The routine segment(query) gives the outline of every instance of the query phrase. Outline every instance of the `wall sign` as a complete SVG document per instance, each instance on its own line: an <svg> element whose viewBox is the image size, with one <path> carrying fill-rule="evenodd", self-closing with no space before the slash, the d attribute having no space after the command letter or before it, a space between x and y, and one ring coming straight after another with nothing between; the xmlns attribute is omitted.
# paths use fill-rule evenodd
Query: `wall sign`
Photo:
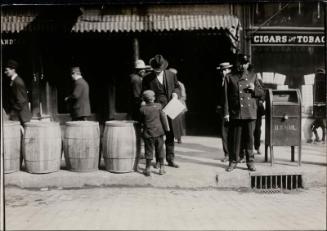
<svg viewBox="0 0 327 231"><path fill-rule="evenodd" d="M323 34L293 34L271 33L267 33L265 34L256 34L252 35L251 41L252 45L262 45L271 46L286 45L290 45L311 46L325 46L325 35Z"/></svg>

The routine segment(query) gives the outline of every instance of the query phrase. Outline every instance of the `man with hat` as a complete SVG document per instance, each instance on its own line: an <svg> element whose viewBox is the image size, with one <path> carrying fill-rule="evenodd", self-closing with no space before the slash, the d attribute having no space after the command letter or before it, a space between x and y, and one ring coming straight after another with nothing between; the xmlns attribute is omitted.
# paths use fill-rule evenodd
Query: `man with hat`
<svg viewBox="0 0 327 231"><path fill-rule="evenodd" d="M221 120L221 137L224 154L224 158L220 161L225 162L229 160L228 141L228 121L227 123L224 119L223 107L224 109L224 93L225 79L227 75L231 72L231 67L234 65L232 65L228 62L222 62L224 63L220 63L216 70L219 70L219 77L218 82L219 82L218 86L220 94L218 100L219 100L217 108L217 113L218 113Z"/></svg>
<svg viewBox="0 0 327 231"><path fill-rule="evenodd" d="M89 93L89 86L87 82L83 79L80 68L77 66L71 68L71 76L74 82L74 89L71 95L65 98L65 101L69 101L70 102L72 106L71 111L72 120L74 121L87 120L87 119L91 114L90 104Z"/></svg>
<svg viewBox="0 0 327 231"><path fill-rule="evenodd" d="M10 90L9 95L10 95L8 112L9 110L9 119L19 121L23 124L30 121L32 117L28 104L28 100L27 91L23 79L19 77L16 71L18 67L18 63L14 60L9 60L6 65L5 68L5 74L10 80Z"/></svg>
<svg viewBox="0 0 327 231"><path fill-rule="evenodd" d="M158 54L151 58L149 63L153 70L153 72L145 76L142 83L142 91L148 90L152 90L155 92L156 102L161 104L163 109L171 99L180 97L180 89L176 75L170 71L165 69L168 67L168 63L162 55ZM179 167L174 161L175 154L174 153L174 131L176 129L172 123L172 121L169 117L168 119L170 130L165 132L166 138L165 142L166 150L166 159L168 163L168 166L177 168Z"/></svg>
<svg viewBox="0 0 327 231"><path fill-rule="evenodd" d="M132 119L138 121L139 119L139 111L140 105L142 101L141 99L142 87L142 80L145 74L147 69L150 69L150 66L145 65L144 61L140 59L139 59L135 61L134 72L130 76L131 90L131 94L132 102L130 115Z"/></svg>
<svg viewBox="0 0 327 231"><path fill-rule="evenodd" d="M249 64L249 56L242 54L238 54L236 64L237 70L229 75L226 76L226 81L224 90L224 117L225 121L230 122L229 133L230 138L229 153L229 165L226 171L231 171L236 168L241 150L244 148L246 156L247 166L250 171L255 171L254 161L253 144L254 142L253 133L255 126L255 121L257 117L257 104L256 99L264 96L264 91L258 80L257 75L253 72L248 72ZM241 146L243 142L244 147Z"/></svg>

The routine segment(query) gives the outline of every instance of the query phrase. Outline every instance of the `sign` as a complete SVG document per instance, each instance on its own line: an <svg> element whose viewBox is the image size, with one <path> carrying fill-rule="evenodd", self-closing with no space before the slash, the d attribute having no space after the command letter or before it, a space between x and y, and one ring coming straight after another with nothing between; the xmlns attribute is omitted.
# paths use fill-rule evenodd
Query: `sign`
<svg viewBox="0 0 327 231"><path fill-rule="evenodd" d="M2 37L1 41L1 45L3 46L12 45L16 42L15 41L14 39L3 39Z"/></svg>
<svg viewBox="0 0 327 231"><path fill-rule="evenodd" d="M256 34L252 35L251 41L252 45L265 45L269 46L276 45L290 45L311 46L325 46L325 35L323 34L295 34L273 33L259 33L261 34Z"/></svg>

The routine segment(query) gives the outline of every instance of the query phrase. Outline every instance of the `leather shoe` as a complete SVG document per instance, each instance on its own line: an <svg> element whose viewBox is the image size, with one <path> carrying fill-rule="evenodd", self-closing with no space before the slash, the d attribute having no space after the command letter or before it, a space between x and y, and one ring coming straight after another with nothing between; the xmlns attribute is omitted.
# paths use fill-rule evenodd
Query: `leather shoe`
<svg viewBox="0 0 327 231"><path fill-rule="evenodd" d="M159 171L159 175L164 175L166 172L164 166L165 165L161 165Z"/></svg>
<svg viewBox="0 0 327 231"><path fill-rule="evenodd" d="M160 163L158 162L156 162L154 166L155 169L158 169L160 167Z"/></svg>
<svg viewBox="0 0 327 231"><path fill-rule="evenodd" d="M257 154L260 155L261 153L260 149L256 149Z"/></svg>
<svg viewBox="0 0 327 231"><path fill-rule="evenodd" d="M179 165L175 164L177 163L172 162L168 162L168 166L176 168L179 168Z"/></svg>
<svg viewBox="0 0 327 231"><path fill-rule="evenodd" d="M248 163L247 166L250 171L256 171L256 169L253 163Z"/></svg>
<svg viewBox="0 0 327 231"><path fill-rule="evenodd" d="M243 158L242 158L237 162L240 163L245 163L245 159Z"/></svg>
<svg viewBox="0 0 327 231"><path fill-rule="evenodd" d="M226 171L229 172L233 171L236 167L237 165L237 163L233 163L235 162L231 163L230 163L228 167L227 169L226 167Z"/></svg>
<svg viewBox="0 0 327 231"><path fill-rule="evenodd" d="M151 175L150 170L150 168L145 168L143 173L144 173L145 176L150 176Z"/></svg>

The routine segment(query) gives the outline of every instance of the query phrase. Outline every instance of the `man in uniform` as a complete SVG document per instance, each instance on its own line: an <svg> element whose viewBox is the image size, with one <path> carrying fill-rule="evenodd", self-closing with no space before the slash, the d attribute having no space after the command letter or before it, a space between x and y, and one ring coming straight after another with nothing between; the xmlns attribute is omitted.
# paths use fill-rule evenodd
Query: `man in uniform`
<svg viewBox="0 0 327 231"><path fill-rule="evenodd" d="M71 76L74 81L74 89L71 95L65 98L65 101L71 101L72 105L71 113L72 119L73 121L86 120L91 114L90 104L89 93L89 86L87 82L83 79L80 68L78 67L73 67L71 70Z"/></svg>
<svg viewBox="0 0 327 231"><path fill-rule="evenodd" d="M255 171L254 160L253 145L254 141L253 134L255 126L255 121L257 117L257 107L256 98L262 97L264 95L264 91L258 81L256 74L248 71L249 63L249 57L240 53L237 57L236 66L237 68L235 72L226 76L224 108L224 117L225 121L230 122L230 128L229 133L231 140L229 148L229 165L226 171L231 171L235 169L242 148L244 148L246 156L247 166L250 171ZM241 146L243 141L244 147Z"/></svg>
<svg viewBox="0 0 327 231"><path fill-rule="evenodd" d="M155 102L161 104L163 108L165 107L172 98L176 98L180 97L180 89L176 75L172 72L165 69L168 67L168 63L163 56L158 54L149 61L150 65L154 71L143 78L142 85L142 91L151 90L155 92ZM172 121L169 117L168 119L170 130L165 132L166 138L165 142L166 152L166 159L168 163L168 166L178 168L179 166L175 163L174 158L175 157L174 150L174 129L176 132L176 128L173 124Z"/></svg>

